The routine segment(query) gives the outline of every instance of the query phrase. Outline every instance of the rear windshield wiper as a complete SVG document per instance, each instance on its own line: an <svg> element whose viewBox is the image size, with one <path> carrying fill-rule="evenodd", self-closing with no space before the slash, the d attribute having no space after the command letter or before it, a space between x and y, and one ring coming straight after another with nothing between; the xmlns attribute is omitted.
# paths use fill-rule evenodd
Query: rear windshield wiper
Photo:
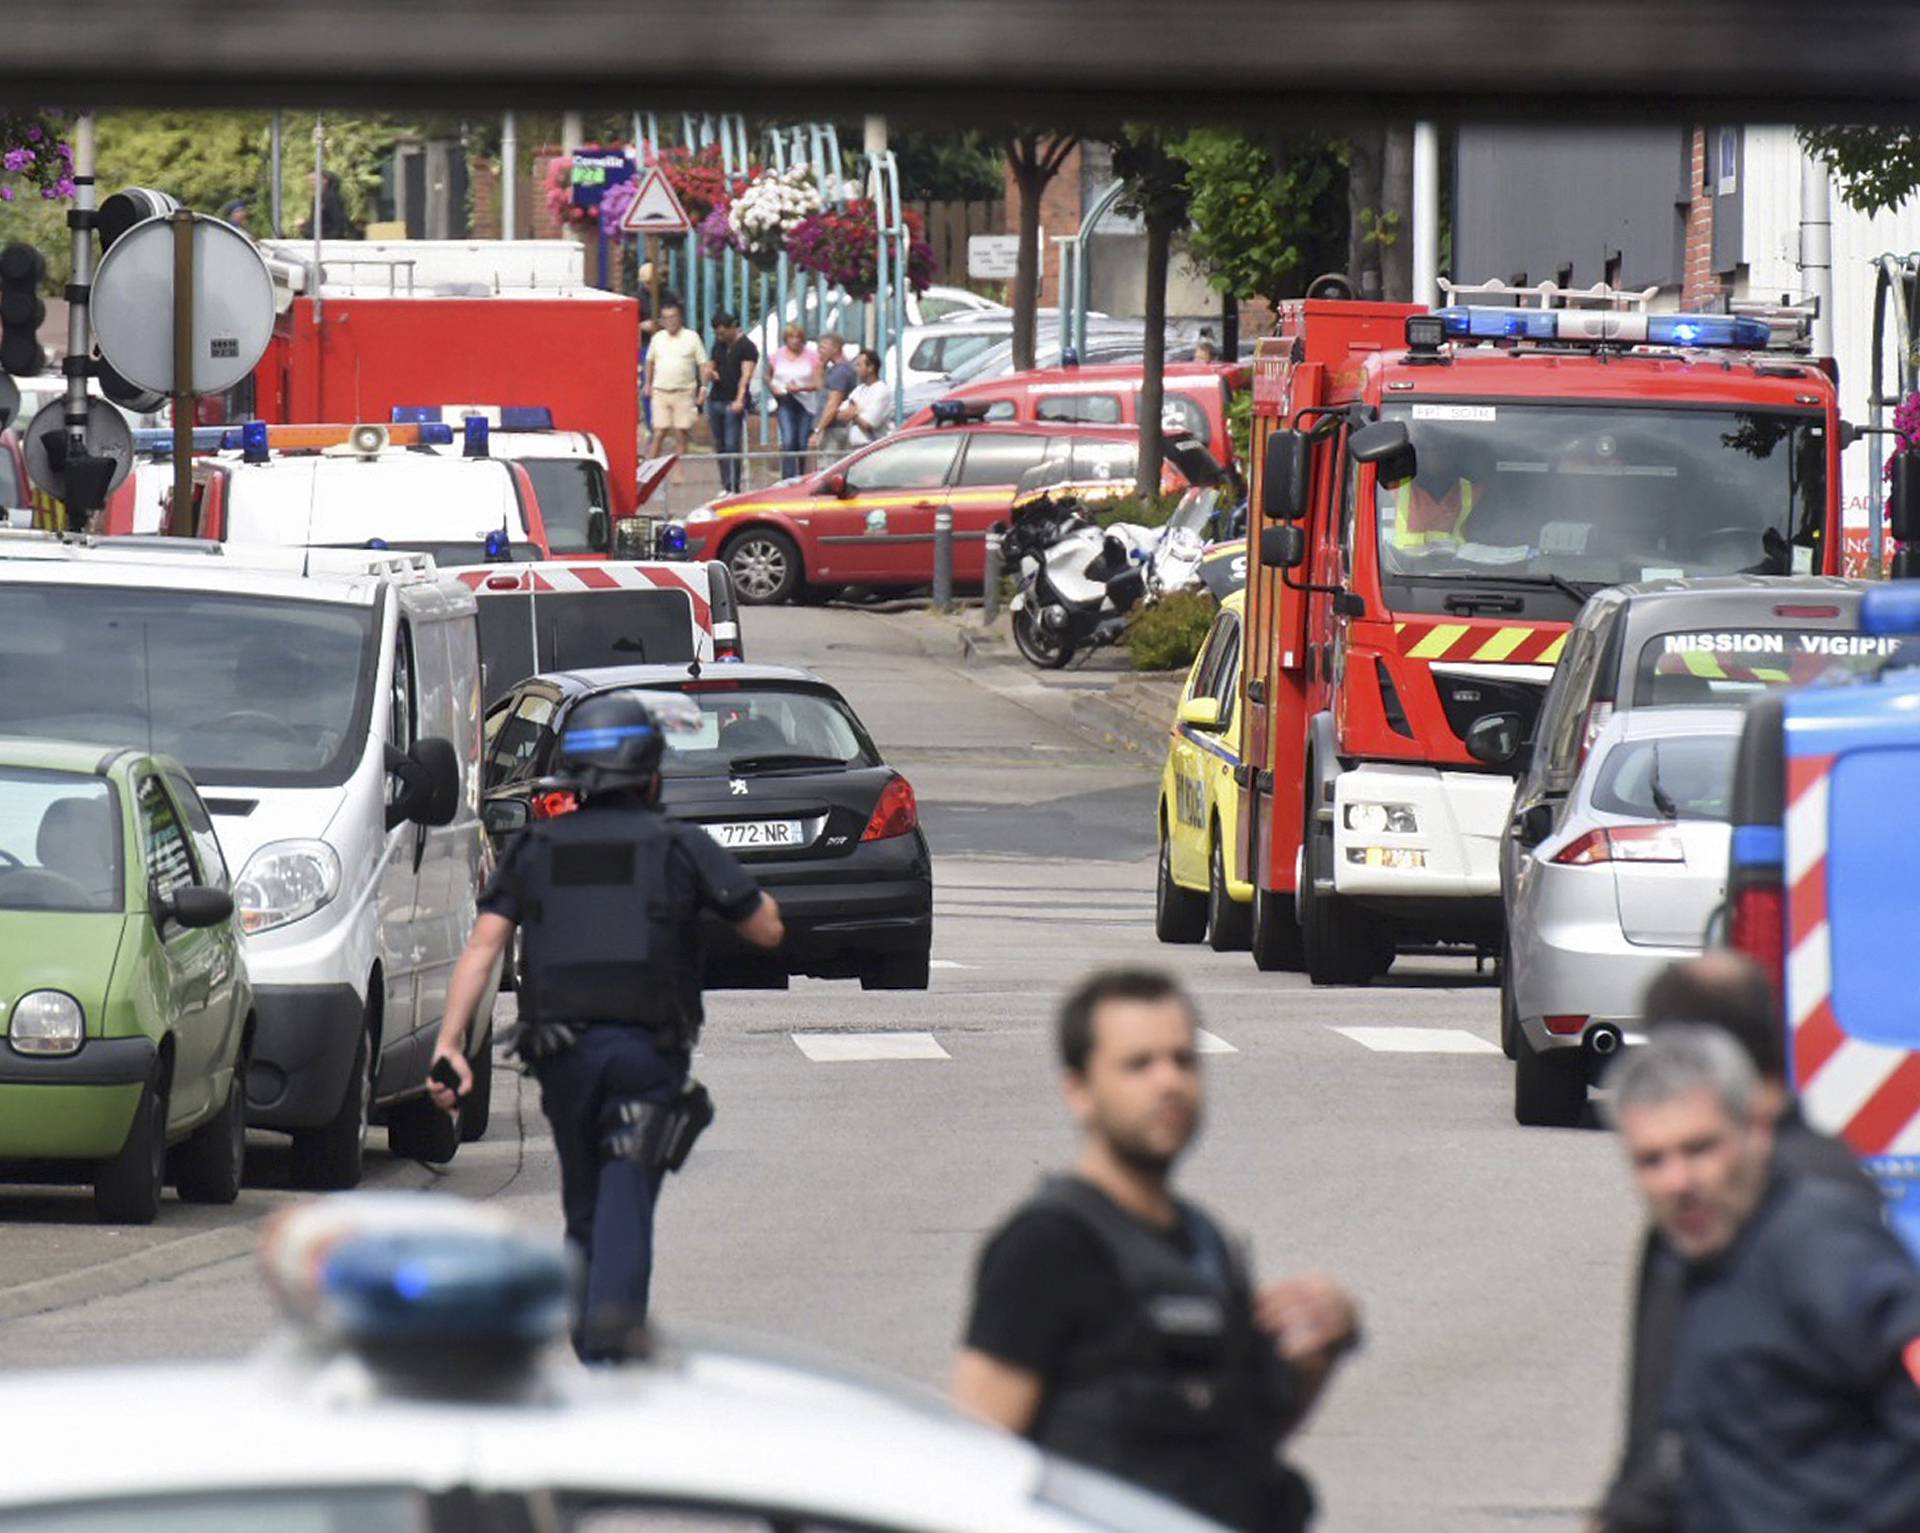
<svg viewBox="0 0 1920 1533"><path fill-rule="evenodd" d="M1678 806L1662 786L1659 765L1659 747L1656 741L1652 747L1652 757L1649 784L1650 798L1657 813L1665 820L1678 820Z"/></svg>
<svg viewBox="0 0 1920 1533"><path fill-rule="evenodd" d="M848 763L841 758L799 753L768 753L731 758L728 765L732 771L741 771L813 767L843 767Z"/></svg>

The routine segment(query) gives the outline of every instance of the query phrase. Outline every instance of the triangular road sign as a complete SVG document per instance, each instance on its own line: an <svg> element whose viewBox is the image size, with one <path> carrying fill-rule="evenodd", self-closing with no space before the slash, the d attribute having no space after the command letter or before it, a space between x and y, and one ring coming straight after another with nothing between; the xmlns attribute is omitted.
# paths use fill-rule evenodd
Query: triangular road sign
<svg viewBox="0 0 1920 1533"><path fill-rule="evenodd" d="M688 217L671 185L658 166L649 169L636 194L619 221L621 232L631 234L683 233L691 227Z"/></svg>

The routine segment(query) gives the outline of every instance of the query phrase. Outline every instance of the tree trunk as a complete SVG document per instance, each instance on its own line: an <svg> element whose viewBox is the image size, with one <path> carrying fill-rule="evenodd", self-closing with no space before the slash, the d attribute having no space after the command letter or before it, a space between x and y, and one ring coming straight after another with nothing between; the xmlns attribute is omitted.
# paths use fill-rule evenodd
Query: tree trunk
<svg viewBox="0 0 1920 1533"><path fill-rule="evenodd" d="M1390 241L1379 248L1382 283L1382 297L1391 302L1410 303L1413 297L1413 131L1410 124L1394 124L1386 130L1381 179L1381 204L1383 223L1390 231Z"/></svg>
<svg viewBox="0 0 1920 1533"><path fill-rule="evenodd" d="M1175 222L1150 213L1146 220L1146 274L1143 375L1138 402L1139 440L1135 478L1136 491L1144 500L1159 493L1163 455L1162 427L1164 384L1167 279Z"/></svg>
<svg viewBox="0 0 1920 1533"><path fill-rule="evenodd" d="M1040 201L1046 178L1039 167L1037 145L1032 145L1033 158L1025 161L1015 156L1012 162L1020 199L1018 219L1018 248L1013 300L1012 360L1014 371L1028 371L1035 366L1036 317L1039 277Z"/></svg>
<svg viewBox="0 0 1920 1533"><path fill-rule="evenodd" d="M1219 360L1229 363L1238 362L1240 353L1240 300L1236 294L1230 292L1222 295L1222 324Z"/></svg>
<svg viewBox="0 0 1920 1533"><path fill-rule="evenodd" d="M1384 129L1370 127L1357 130L1349 136L1350 148L1348 188L1349 220L1349 273L1359 299L1378 299L1381 295L1380 248L1371 235L1381 207L1381 176L1384 145Z"/></svg>

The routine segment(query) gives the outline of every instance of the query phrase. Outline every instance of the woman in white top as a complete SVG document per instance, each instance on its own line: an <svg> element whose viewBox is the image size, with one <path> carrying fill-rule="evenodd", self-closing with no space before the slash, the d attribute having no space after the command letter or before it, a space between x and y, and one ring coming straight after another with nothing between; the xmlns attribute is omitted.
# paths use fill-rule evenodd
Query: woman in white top
<svg viewBox="0 0 1920 1533"><path fill-rule="evenodd" d="M774 352L769 363L769 389L776 402L784 478L805 473L807 446L812 430L822 376L818 349L807 339L804 329L796 323L786 326L783 345Z"/></svg>
<svg viewBox="0 0 1920 1533"><path fill-rule="evenodd" d="M893 391L881 377L881 362L877 353L869 348L857 353L853 362L858 382L839 411L842 422L849 429L849 441L856 446L865 445L885 434L890 427L893 407Z"/></svg>

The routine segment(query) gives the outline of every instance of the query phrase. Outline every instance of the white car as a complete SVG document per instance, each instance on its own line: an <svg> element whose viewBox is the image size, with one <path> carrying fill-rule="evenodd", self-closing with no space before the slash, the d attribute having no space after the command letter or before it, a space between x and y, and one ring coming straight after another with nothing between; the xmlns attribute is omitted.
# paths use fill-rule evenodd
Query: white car
<svg viewBox="0 0 1920 1533"><path fill-rule="evenodd" d="M16 1533L198 1533L262 1528L397 1533L513 1528L582 1533L744 1533L855 1528L876 1533L1206 1533L1216 1525L1091 1471L1050 1459L1024 1441L965 1420L933 1398L883 1391L848 1377L726 1347L685 1348L657 1340L643 1362L586 1370L557 1352L572 1275L559 1247L516 1235L488 1210L425 1194L358 1195L310 1205L282 1218L262 1264L295 1324L292 1333L251 1362L15 1373L0 1379L0 1420L7 1422L8 1470L0 1479L0 1525Z"/></svg>
<svg viewBox="0 0 1920 1533"><path fill-rule="evenodd" d="M1532 807L1518 828L1518 861L1507 903L1511 961L1503 977L1515 1064L1515 1117L1522 1124L1570 1126L1580 1120L1592 1084L1618 1049L1637 1039L1641 998L1649 982L1669 963L1699 954L1711 916L1725 898L1732 769L1745 713L1737 708L1655 707L1615 715L1600 731L1566 800Z"/></svg>

